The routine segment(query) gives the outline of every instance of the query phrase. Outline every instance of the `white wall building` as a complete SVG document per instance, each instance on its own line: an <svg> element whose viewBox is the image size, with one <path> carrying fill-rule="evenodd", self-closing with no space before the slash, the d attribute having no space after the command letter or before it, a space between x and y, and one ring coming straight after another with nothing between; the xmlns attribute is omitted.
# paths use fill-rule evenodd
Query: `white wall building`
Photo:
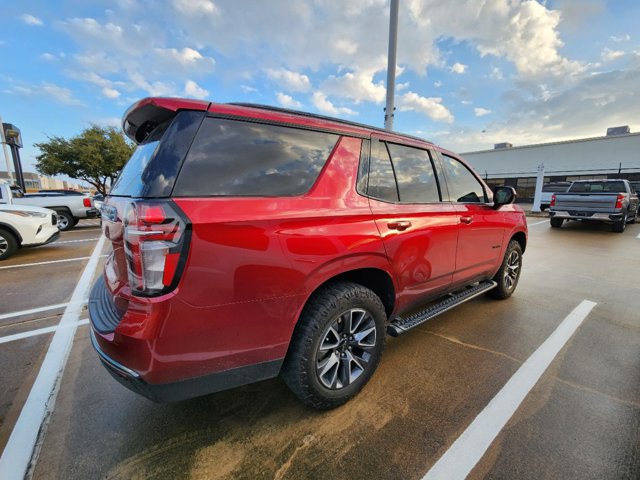
<svg viewBox="0 0 640 480"><path fill-rule="evenodd" d="M543 163L545 171L545 183L551 181L569 181L581 179L604 178L625 178L631 180L640 180L640 133L623 133L599 137L532 145L511 147L507 144L499 144L491 150L469 152L461 154L490 185L506 185L515 187L521 201L532 201L534 193L538 165ZM622 128L627 132L629 128Z"/></svg>

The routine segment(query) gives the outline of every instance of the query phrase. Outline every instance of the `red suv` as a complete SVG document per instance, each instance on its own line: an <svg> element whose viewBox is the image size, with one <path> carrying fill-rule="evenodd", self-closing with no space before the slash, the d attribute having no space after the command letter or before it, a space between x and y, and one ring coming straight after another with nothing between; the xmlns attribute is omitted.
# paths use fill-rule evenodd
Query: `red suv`
<svg viewBox="0 0 640 480"><path fill-rule="evenodd" d="M294 393L307 405L328 409L346 402L366 384L381 359L386 333L396 336L483 292L498 298L510 297L518 283L528 232L522 209L514 205L515 190L499 186L493 193L461 158L424 140L346 121L264 106L148 97L131 106L123 118L124 131L138 146L102 206L103 232L114 246L89 301L92 343L109 372L127 387L155 401L172 401L213 392L281 375Z"/></svg>

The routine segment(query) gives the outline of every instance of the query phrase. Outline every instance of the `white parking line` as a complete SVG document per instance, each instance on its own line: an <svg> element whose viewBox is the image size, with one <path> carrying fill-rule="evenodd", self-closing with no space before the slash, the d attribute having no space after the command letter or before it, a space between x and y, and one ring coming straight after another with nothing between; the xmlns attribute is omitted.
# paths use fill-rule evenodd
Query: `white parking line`
<svg viewBox="0 0 640 480"><path fill-rule="evenodd" d="M11 335L0 337L0 344L6 343L47 333L53 332L61 328L67 328L76 327L82 325L88 324L89 320L87 319L83 319L74 324L69 324L64 326L58 325L51 326Z"/></svg>
<svg viewBox="0 0 640 480"><path fill-rule="evenodd" d="M20 311L2 314L0 316L0 320L26 315L43 312L60 308L65 307L69 304L67 303L59 304L36 308Z"/></svg>
<svg viewBox="0 0 640 480"><path fill-rule="evenodd" d="M61 263L68 262L85 260L91 258L89 255L84 257L78 257L69 259L65 259L52 261L38 262L34 263L24 264L5 266L0 267L0 270L15 268L27 267L44 265ZM98 257L105 257L108 255L101 255ZM102 241L105 237L101 237Z"/></svg>
<svg viewBox="0 0 640 480"><path fill-rule="evenodd" d="M530 224L528 224L528 227L530 227L547 223L548 225L549 221L548 219L546 220L545 220Z"/></svg>
<svg viewBox="0 0 640 480"><path fill-rule="evenodd" d="M52 245L56 245L70 243L74 243L91 241L95 241L99 239L101 237L94 237L96 238L81 239L77 240L57 241L53 243L52 244Z"/></svg>
<svg viewBox="0 0 640 480"><path fill-rule="evenodd" d="M559 352L569 340L597 303L584 300L567 316L541 346L532 354L484 409L426 474L422 480L460 480L465 479L515 412L526 396L535 385Z"/></svg>
<svg viewBox="0 0 640 480"><path fill-rule="evenodd" d="M38 451L36 447L46 430L46 425L52 413L61 379L72 345L78 322L91 285L91 280L96 270L105 239L101 237L94 249L90 258L75 288L59 324L60 328L56 330L38 374L23 408L0 458L0 479L23 479L27 473L30 465L34 467Z"/></svg>

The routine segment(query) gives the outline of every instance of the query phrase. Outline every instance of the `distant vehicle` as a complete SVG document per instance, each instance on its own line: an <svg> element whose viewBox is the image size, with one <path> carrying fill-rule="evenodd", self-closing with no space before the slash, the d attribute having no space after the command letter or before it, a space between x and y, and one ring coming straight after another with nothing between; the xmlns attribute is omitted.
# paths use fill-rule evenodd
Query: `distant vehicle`
<svg viewBox="0 0 640 480"><path fill-rule="evenodd" d="M24 195L20 190L14 190L8 185L3 182L0 186L0 204L30 205L56 210L58 226L61 231L66 231L72 228L78 223L80 219L89 218L96 218L99 213L88 196L65 195L58 193L40 193Z"/></svg>
<svg viewBox="0 0 640 480"><path fill-rule="evenodd" d="M19 248L40 246L56 240L59 236L59 230L57 226L57 216L55 211L38 207L1 204L0 209L0 260L5 260L15 253Z"/></svg>
<svg viewBox="0 0 640 480"><path fill-rule="evenodd" d="M630 184L631 186L638 195L640 195L640 181L630 181Z"/></svg>
<svg viewBox="0 0 640 480"><path fill-rule="evenodd" d="M571 184L571 182L551 182L543 185L541 196L540 208L543 212L550 206L553 193L562 193L567 191Z"/></svg>
<svg viewBox="0 0 640 480"><path fill-rule="evenodd" d="M95 208L100 212L101 207L104 202L104 196L101 194L97 194L92 197L94 204Z"/></svg>
<svg viewBox="0 0 640 480"><path fill-rule="evenodd" d="M77 190L65 189L42 189L37 191L39 192L37 193L58 193L64 195L85 196L87 195L82 192L76 191Z"/></svg>
<svg viewBox="0 0 640 480"><path fill-rule="evenodd" d="M566 193L553 193L550 209L550 222L552 228L560 228L565 220L596 221L610 223L614 232L621 233L625 230L627 223L635 223L638 214L639 200L637 193L632 189L629 181L620 179L586 180L573 182Z"/></svg>

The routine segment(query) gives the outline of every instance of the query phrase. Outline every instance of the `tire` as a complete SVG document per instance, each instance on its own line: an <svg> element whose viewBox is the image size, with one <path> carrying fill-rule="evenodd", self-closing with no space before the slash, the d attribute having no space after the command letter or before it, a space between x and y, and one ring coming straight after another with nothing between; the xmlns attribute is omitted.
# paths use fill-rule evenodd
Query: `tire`
<svg viewBox="0 0 640 480"><path fill-rule="evenodd" d="M550 222L552 228L561 228L563 223L564 219L560 218L552 218L551 217Z"/></svg>
<svg viewBox="0 0 640 480"><path fill-rule="evenodd" d="M640 206L638 206L635 211L633 217L630 217L632 218L628 220L629 225L630 224L635 224L637 219L638 214L638 210L640 207Z"/></svg>
<svg viewBox="0 0 640 480"><path fill-rule="evenodd" d="M493 279L498 285L487 293L488 296L498 299L505 299L510 297L516 289L522 269L522 249L520 243L515 240L511 240L508 246L500 268Z"/></svg>
<svg viewBox="0 0 640 480"><path fill-rule="evenodd" d="M0 228L0 260L4 260L8 258L14 254L18 247L18 242L14 235L10 232L4 229Z"/></svg>
<svg viewBox="0 0 640 480"><path fill-rule="evenodd" d="M614 223L613 223L612 227L612 231L616 233L622 233L625 231L628 217L627 212L625 212L622 219L621 220Z"/></svg>
<svg viewBox="0 0 640 480"><path fill-rule="evenodd" d="M304 309L294 331L288 353L281 372L281 376L290 389L305 405L318 409L331 409L345 403L359 392L368 381L377 367L384 349L386 313L383 304L377 295L363 286L349 282L338 282L324 287L312 295Z"/></svg>
<svg viewBox="0 0 640 480"><path fill-rule="evenodd" d="M73 222L74 220L70 213L63 211L57 211L58 220L57 225L60 231L67 231L73 228L74 224Z"/></svg>
<svg viewBox="0 0 640 480"><path fill-rule="evenodd" d="M74 217L73 220L73 226L75 226L79 223L80 219L81 218Z"/></svg>

